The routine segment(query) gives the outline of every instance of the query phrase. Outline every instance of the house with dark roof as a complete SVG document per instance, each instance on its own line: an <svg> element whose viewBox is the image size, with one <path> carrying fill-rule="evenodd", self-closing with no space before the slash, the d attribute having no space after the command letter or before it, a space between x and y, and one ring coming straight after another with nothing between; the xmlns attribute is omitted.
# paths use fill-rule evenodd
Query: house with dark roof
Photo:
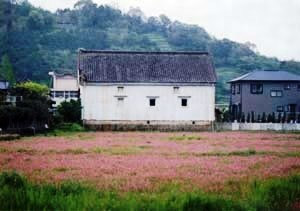
<svg viewBox="0 0 300 211"><path fill-rule="evenodd" d="M80 50L78 57L78 72L80 91L82 106L82 118L85 124L94 125L116 124L149 125L175 125L179 124L190 125L207 125L215 120L214 108L215 104L215 94L216 74L211 55L205 52L142 52L120 51L108 51Z"/></svg>
<svg viewBox="0 0 300 211"><path fill-rule="evenodd" d="M300 112L300 76L286 71L276 70L265 70L261 71L254 71L241 76L229 81L231 85L230 110L234 116L238 116L242 114L248 115L248 113L254 112L255 115L270 114L274 112L276 114L285 112L292 113Z"/></svg>
<svg viewBox="0 0 300 211"><path fill-rule="evenodd" d="M52 101L54 102L53 107L55 108L63 102L66 101L70 101L71 99L76 100L80 99L79 98L79 89L77 77L72 71L59 70L54 72L48 72L51 77L51 83L50 96Z"/></svg>

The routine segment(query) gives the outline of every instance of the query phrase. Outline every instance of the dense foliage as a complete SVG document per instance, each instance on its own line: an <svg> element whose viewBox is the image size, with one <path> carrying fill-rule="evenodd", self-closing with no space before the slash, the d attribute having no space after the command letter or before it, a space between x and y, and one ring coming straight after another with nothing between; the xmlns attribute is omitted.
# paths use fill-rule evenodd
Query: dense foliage
<svg viewBox="0 0 300 211"><path fill-rule="evenodd" d="M13 103L5 104L0 106L0 128L7 130L11 129L16 130L23 129L28 127L41 128L49 121L49 112L50 102L47 95L48 89L45 85L41 85L37 83L28 81L30 82L26 82L18 84L10 90L10 95L16 98Z"/></svg>
<svg viewBox="0 0 300 211"><path fill-rule="evenodd" d="M58 113L62 118L63 122L70 123L79 123L81 120L81 104L80 100L76 100L71 99L69 102L65 101L60 104L57 109Z"/></svg>
<svg viewBox="0 0 300 211"><path fill-rule="evenodd" d="M116 193L108 191L97 191L96 189L85 187L77 183L69 182L64 183L58 186L52 185L36 185L31 183L23 177L14 172L5 172L0 175L0 197L1 209L8 210L89 210L189 210L253 210L297 210L299 206L298 200L300 196L300 176L295 176L284 179L275 179L265 182L254 182L236 198L227 197L219 195L209 194L198 191L188 192L182 192L177 188L171 187L156 193L126 193L121 196ZM236 190L234 194L238 194Z"/></svg>
<svg viewBox="0 0 300 211"><path fill-rule="evenodd" d="M117 9L102 5L98 6L90 0L80 0L73 9L59 10L53 13L34 7L24 1L16 1L20 3L9 4L5 1L0 3L0 56L7 54L12 63L18 80L33 80L46 82L48 78L47 71L59 68L76 69L76 52L78 48L95 49L149 50L166 51L174 50L179 51L209 51L213 55L219 77L218 92L218 100L224 102L228 94L226 81L233 77L250 70L264 68L268 69L284 67L296 72L300 70L299 63L293 61L282 63L275 58L268 58L260 55L254 51L254 45L250 43L243 44L234 42L227 39L219 40L210 35L202 28L195 25L189 25L176 21L172 21L164 15L146 18L139 9L132 9L126 14Z"/></svg>

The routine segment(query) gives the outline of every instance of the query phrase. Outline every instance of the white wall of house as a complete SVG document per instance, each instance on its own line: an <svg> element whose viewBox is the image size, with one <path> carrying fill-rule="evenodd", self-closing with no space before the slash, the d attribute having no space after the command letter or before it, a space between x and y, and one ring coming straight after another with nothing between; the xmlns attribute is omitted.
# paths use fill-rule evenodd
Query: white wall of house
<svg viewBox="0 0 300 211"><path fill-rule="evenodd" d="M96 85L85 85L80 87L83 110L82 114L83 120L96 121L180 121L214 121L215 117L214 111L215 99L215 89L214 85L192 86L191 85L179 86L179 90L174 90L174 85L142 85L138 84L132 85ZM150 106L149 103L150 99L155 99L156 106ZM181 99L187 99L187 106L182 106L182 102ZM117 87L125 87L122 89Z"/></svg>
<svg viewBox="0 0 300 211"><path fill-rule="evenodd" d="M53 90L59 90L63 91L66 90L71 91L71 90L75 91L78 90L78 85L77 78L72 76L67 75L65 76L58 76L60 77L55 76L53 79Z"/></svg>
<svg viewBox="0 0 300 211"><path fill-rule="evenodd" d="M53 84L51 90L51 98L55 103L52 107L56 107L65 101L70 101L71 99L76 100L78 99L78 90L79 88L77 78L71 75L67 75L59 76L55 75L52 71L48 74L53 77Z"/></svg>

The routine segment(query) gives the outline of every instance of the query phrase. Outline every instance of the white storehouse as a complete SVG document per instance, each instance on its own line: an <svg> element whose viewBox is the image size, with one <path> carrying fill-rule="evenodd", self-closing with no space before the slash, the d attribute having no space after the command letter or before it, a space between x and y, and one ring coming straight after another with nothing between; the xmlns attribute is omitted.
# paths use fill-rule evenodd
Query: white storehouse
<svg viewBox="0 0 300 211"><path fill-rule="evenodd" d="M215 120L214 105L215 107L215 93L216 75L212 59L208 53L198 52L144 52L102 51L80 50L78 58L78 72L82 106L82 119L86 125L101 126L110 125L203 125L208 125Z"/></svg>
<svg viewBox="0 0 300 211"><path fill-rule="evenodd" d="M55 109L61 102L66 101L70 101L71 99L76 100L78 100L79 96L79 89L77 77L73 74L69 73L63 73L49 72L49 75L52 76L52 86L50 91L51 100L55 102L53 106Z"/></svg>

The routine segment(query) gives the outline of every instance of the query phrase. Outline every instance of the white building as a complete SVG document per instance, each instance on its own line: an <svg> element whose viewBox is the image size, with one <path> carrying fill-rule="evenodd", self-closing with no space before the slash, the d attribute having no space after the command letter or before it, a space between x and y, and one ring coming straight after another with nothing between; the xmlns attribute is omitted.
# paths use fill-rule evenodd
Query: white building
<svg viewBox="0 0 300 211"><path fill-rule="evenodd" d="M79 96L79 90L78 81L76 76L70 73L66 73L60 74L53 72L49 72L49 75L52 76L52 87L50 91L51 99L51 100L55 102L53 106L55 109L61 102L66 101L70 101L71 99L76 100L78 100Z"/></svg>
<svg viewBox="0 0 300 211"><path fill-rule="evenodd" d="M207 53L199 52L131 52L109 51L98 51L80 50L78 60L78 72L82 106L82 118L85 124L94 126L115 125L208 125L215 120L214 106L215 104L215 93L216 75L211 56Z"/></svg>

